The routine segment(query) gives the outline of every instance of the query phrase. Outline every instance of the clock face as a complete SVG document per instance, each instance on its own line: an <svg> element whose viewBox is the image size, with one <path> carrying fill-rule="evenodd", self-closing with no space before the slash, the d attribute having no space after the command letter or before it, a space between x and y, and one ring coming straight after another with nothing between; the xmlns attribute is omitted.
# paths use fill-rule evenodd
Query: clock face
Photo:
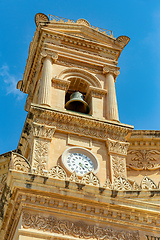
<svg viewBox="0 0 160 240"><path fill-rule="evenodd" d="M61 157L61 161L62 167L66 170L68 174L75 172L77 176L82 177L83 177L83 175L88 173L92 171L92 172L97 173L99 169L99 162L95 155L90 151L87 149L80 147L70 147L64 151Z"/></svg>
<svg viewBox="0 0 160 240"><path fill-rule="evenodd" d="M66 160L68 167L72 172L76 172L76 174L81 175L83 175L93 170L94 170L93 162L90 159L90 158L85 155L81 153L70 153L67 158Z"/></svg>

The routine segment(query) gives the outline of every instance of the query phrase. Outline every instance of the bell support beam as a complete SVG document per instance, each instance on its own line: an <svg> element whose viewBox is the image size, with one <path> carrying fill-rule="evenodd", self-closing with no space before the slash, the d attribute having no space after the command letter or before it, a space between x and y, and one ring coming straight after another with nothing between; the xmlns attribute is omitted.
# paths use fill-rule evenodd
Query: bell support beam
<svg viewBox="0 0 160 240"><path fill-rule="evenodd" d="M109 120L111 120L119 122L119 118L117 102L115 86L115 82L116 78L117 77L119 73L119 69L109 69L106 65L103 69L103 73L104 73L106 78L105 87L108 91L107 96L107 107L106 112L108 121Z"/></svg>

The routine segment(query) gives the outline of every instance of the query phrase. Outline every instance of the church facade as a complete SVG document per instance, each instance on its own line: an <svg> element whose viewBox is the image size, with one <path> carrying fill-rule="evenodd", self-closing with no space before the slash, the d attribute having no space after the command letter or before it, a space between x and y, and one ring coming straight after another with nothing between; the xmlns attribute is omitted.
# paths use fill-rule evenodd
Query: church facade
<svg viewBox="0 0 160 240"><path fill-rule="evenodd" d="M35 34L29 48L29 53L23 77L17 84L17 88L28 95L24 109L28 112L21 136L16 150L0 155L0 240L25 240L64 239L133 240L160 240L160 131L133 130L133 126L121 123L119 119L115 86L115 81L119 74L118 59L122 51L130 40L127 36L113 37L112 31L102 29L92 26L84 19L79 19L75 21L37 13L35 17L36 29Z"/></svg>

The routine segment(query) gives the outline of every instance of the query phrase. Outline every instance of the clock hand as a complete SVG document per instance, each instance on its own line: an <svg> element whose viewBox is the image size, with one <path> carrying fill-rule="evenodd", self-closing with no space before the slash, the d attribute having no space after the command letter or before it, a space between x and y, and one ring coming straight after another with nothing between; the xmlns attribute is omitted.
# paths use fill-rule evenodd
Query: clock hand
<svg viewBox="0 0 160 240"><path fill-rule="evenodd" d="M82 164L83 163L79 163L80 167L82 167L83 170L85 170L85 169Z"/></svg>

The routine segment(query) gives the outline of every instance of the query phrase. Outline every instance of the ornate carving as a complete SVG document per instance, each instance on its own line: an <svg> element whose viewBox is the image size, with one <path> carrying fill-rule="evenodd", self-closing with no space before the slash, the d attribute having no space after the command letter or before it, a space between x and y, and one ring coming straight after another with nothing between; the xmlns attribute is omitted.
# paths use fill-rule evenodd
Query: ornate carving
<svg viewBox="0 0 160 240"><path fill-rule="evenodd" d="M46 58L50 58L52 61L53 64L58 58L58 56L57 52L52 52L54 51L51 52L46 50L46 49L42 49L44 50L40 53L40 57L39 62L41 63L42 61L42 64L45 59Z"/></svg>
<svg viewBox="0 0 160 240"><path fill-rule="evenodd" d="M141 188L135 181L128 179L128 180L132 186L132 189L136 191L140 191L141 189Z"/></svg>
<svg viewBox="0 0 160 240"><path fill-rule="evenodd" d="M84 184L96 186L99 186L100 184L100 182L98 178L94 173L90 172L86 174L85 174L82 179L81 182Z"/></svg>
<svg viewBox="0 0 160 240"><path fill-rule="evenodd" d="M117 44L118 42L123 49L126 45L127 45L130 40L130 38L126 36L119 36L116 40Z"/></svg>
<svg viewBox="0 0 160 240"><path fill-rule="evenodd" d="M31 167L27 159L21 155L17 153L14 153L12 152L10 167L8 168L12 169L25 172L29 172L31 171Z"/></svg>
<svg viewBox="0 0 160 240"><path fill-rule="evenodd" d="M90 27L90 24L87 20L83 19L78 19L76 22L76 23L84 25L88 27Z"/></svg>
<svg viewBox="0 0 160 240"><path fill-rule="evenodd" d="M121 140L123 141L128 134L128 133L132 131L132 127L119 126L110 124L106 121L97 121L88 117L85 117L77 116L71 113L66 113L66 111L62 111L60 112L57 110L53 110L51 111L46 109L46 111L42 108L40 106L32 105L30 110L34 115L35 113L35 122L42 124L45 124L55 126L57 130L65 131L68 133L73 133L80 134L87 137L87 136L105 139L112 136L112 138Z"/></svg>
<svg viewBox="0 0 160 240"><path fill-rule="evenodd" d="M94 225L89 225L84 222L73 222L66 220L58 220L56 217L52 216L46 216L42 215L42 216L27 212L24 212L22 218L22 224L23 228L27 229L31 228L43 231L51 232L52 233L57 233L74 237L88 239L94 239L101 240L105 239L116 240L121 239L138 240L139 236L138 231L133 231L117 230L113 228L107 227L101 227Z"/></svg>
<svg viewBox="0 0 160 240"><path fill-rule="evenodd" d="M103 186L103 188L108 189L112 189L112 186L109 178L107 178Z"/></svg>
<svg viewBox="0 0 160 240"><path fill-rule="evenodd" d="M124 157L122 156L123 157L119 156L112 156L114 155L110 156L111 160L111 164L112 174L113 182L114 180L114 179L119 177L126 178L126 162Z"/></svg>
<svg viewBox="0 0 160 240"><path fill-rule="evenodd" d="M70 81L58 79L57 78L53 78L52 81L53 87L59 89L67 91L69 87L70 83Z"/></svg>
<svg viewBox="0 0 160 240"><path fill-rule="evenodd" d="M153 190L158 189L157 185L155 184L153 180L146 176L142 179L141 184L141 188L144 190Z"/></svg>
<svg viewBox="0 0 160 240"><path fill-rule="evenodd" d="M47 164L48 156L49 142L45 141L41 139L34 139L34 150L33 154L32 167L34 171L36 174L40 174L44 175L45 172L47 168L46 166Z"/></svg>
<svg viewBox="0 0 160 240"><path fill-rule="evenodd" d="M49 170L48 176L56 179L65 180L67 176L66 172L64 170L61 166L58 165L53 167Z"/></svg>
<svg viewBox="0 0 160 240"><path fill-rule="evenodd" d="M115 179L114 184L114 189L119 191L123 191L132 190L132 187L130 183L127 179L120 177L119 177Z"/></svg>
<svg viewBox="0 0 160 240"><path fill-rule="evenodd" d="M43 125L33 122L33 135L37 137L43 138L51 140L55 131L56 128L54 127Z"/></svg>
<svg viewBox="0 0 160 240"><path fill-rule="evenodd" d="M116 141L112 139L107 138L109 139L107 139L108 152L110 153L114 153L122 155L127 155L127 151L129 146L129 143L125 142Z"/></svg>
<svg viewBox="0 0 160 240"><path fill-rule="evenodd" d="M79 180L76 174L76 172L73 172L70 177L69 180L71 182L79 182Z"/></svg>
<svg viewBox="0 0 160 240"><path fill-rule="evenodd" d="M42 22L49 22L49 19L45 14L41 13L37 13L35 16L35 22L37 27L39 23Z"/></svg>
<svg viewBox="0 0 160 240"><path fill-rule="evenodd" d="M157 162L156 156L159 155L160 155L160 151L156 150L129 150L128 152L128 156L130 159L130 161L128 157L127 164L127 168L128 167L134 170L155 170L160 169L160 163ZM152 156L154 155L155 157Z"/></svg>

